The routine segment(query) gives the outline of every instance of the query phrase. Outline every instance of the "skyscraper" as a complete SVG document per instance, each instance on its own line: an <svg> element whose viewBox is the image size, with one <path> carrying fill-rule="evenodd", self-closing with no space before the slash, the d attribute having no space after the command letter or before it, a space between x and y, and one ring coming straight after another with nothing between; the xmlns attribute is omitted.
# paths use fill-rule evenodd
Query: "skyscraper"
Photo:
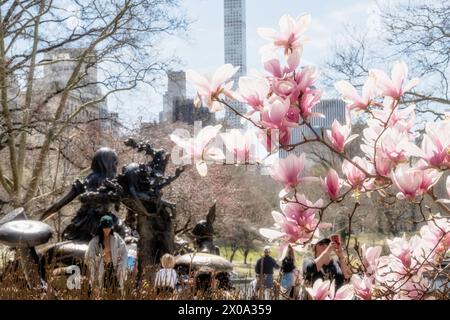
<svg viewBox="0 0 450 320"><path fill-rule="evenodd" d="M172 118L174 107L174 101L177 99L186 99L186 76L184 71L169 71L167 75L168 77L167 92L163 96L163 104L162 121L174 122Z"/></svg>
<svg viewBox="0 0 450 320"><path fill-rule="evenodd" d="M245 0L224 0L224 37L225 63L229 63L235 66L240 66L240 68L232 79L234 82L234 88L237 88L239 77L246 74L246 35ZM241 127L241 118L228 108L226 108L225 117L227 126L230 127L237 128ZM246 112L246 108L242 103L232 102L231 104L235 109L244 114Z"/></svg>
<svg viewBox="0 0 450 320"><path fill-rule="evenodd" d="M173 123L178 121L187 123L193 125L195 121L202 121L204 127L205 126L215 123L215 115L209 111L207 107L195 108L194 105L194 100L186 97L186 75L184 71L175 71L169 70L168 75L167 90L163 96L163 111L160 112L159 117L159 122Z"/></svg>

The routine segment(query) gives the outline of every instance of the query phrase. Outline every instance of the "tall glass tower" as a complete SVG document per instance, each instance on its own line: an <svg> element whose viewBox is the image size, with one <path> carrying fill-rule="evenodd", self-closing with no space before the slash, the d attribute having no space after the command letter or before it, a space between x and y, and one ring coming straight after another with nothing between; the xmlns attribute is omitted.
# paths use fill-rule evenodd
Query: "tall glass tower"
<svg viewBox="0 0 450 320"><path fill-rule="evenodd" d="M233 78L234 82L234 90L238 85L239 77L245 75L247 71L246 64L246 25L245 0L224 0L224 37L225 63L229 63L235 66L240 66L240 68ZM242 127L241 122L241 118L228 108L226 108L225 116L227 127L234 128L238 128ZM233 101L232 106L242 114L246 114L246 108L243 104Z"/></svg>

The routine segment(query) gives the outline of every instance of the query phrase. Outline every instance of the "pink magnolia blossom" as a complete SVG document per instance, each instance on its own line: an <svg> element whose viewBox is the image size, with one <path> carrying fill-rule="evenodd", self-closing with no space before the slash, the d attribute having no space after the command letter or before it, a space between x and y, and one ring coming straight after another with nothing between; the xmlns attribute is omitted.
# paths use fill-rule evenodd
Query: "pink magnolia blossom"
<svg viewBox="0 0 450 320"><path fill-rule="evenodd" d="M363 300L372 300L373 296L373 283L374 279L371 277L364 276L363 279L356 275L353 275L351 279L351 283L353 286L355 294L357 297Z"/></svg>
<svg viewBox="0 0 450 320"><path fill-rule="evenodd" d="M385 97L382 109L376 109L372 110L373 116L377 119L373 119L378 125L383 127L386 124L387 127L393 127L400 132L404 132L411 133L413 128L415 124L415 110L413 105L408 107L404 108L395 107L395 101L390 97Z"/></svg>
<svg viewBox="0 0 450 320"><path fill-rule="evenodd" d="M347 181L351 187L356 188L361 187L366 179L366 174L350 162L345 159L342 165L342 170ZM367 161L359 157L354 157L352 160L367 172L371 173L372 169Z"/></svg>
<svg viewBox="0 0 450 320"><path fill-rule="evenodd" d="M380 176L388 177L395 166L396 165L394 161L393 161L382 153L383 152L378 152L375 159L376 169L377 174L382 175Z"/></svg>
<svg viewBox="0 0 450 320"><path fill-rule="evenodd" d="M259 138L264 140L266 148L271 151L274 146L272 142L278 142L282 145L286 145L289 144L291 133L291 128L299 125L289 121L288 116L289 107L290 105L289 100L284 100L275 96L267 101L266 99L264 108L261 112L261 117L260 124L266 129L259 133ZM279 141L274 141L277 137Z"/></svg>
<svg viewBox="0 0 450 320"><path fill-rule="evenodd" d="M264 79L260 78L252 78L247 76L245 77L240 77L239 82L239 90L237 95L240 101L245 103L253 109L252 113L263 109L264 101L268 95L270 90L270 86L268 82Z"/></svg>
<svg viewBox="0 0 450 320"><path fill-rule="evenodd" d="M359 136L356 134L350 136L351 130L351 125L341 125L337 119L335 119L332 124L332 129L326 131L328 137L331 142L334 149L341 153L344 151L344 146Z"/></svg>
<svg viewBox="0 0 450 320"><path fill-rule="evenodd" d="M195 164L198 172L202 176L206 176L207 172L207 161L222 161L225 157L221 149L215 147L213 143L215 138L222 127L220 124L216 126L207 126L201 129L194 138L188 138L173 134L169 135L171 139L178 147L182 148L184 154L182 158L187 164Z"/></svg>
<svg viewBox="0 0 450 320"><path fill-rule="evenodd" d="M283 15L280 19L279 24L280 30L278 33L276 30L269 28L258 28L258 34L263 38L272 41L274 46L284 49L285 54L289 54L289 53L294 51L301 50L302 44L305 40L303 34L308 27L311 21L311 17L308 13L295 19L289 15Z"/></svg>
<svg viewBox="0 0 450 320"><path fill-rule="evenodd" d="M347 284L342 286L336 291L335 290L335 285L334 280L331 284L329 292L329 296L331 300L352 300L354 297L354 289L352 285L351 284Z"/></svg>
<svg viewBox="0 0 450 320"><path fill-rule="evenodd" d="M393 298L396 300L419 300L423 299L425 292L428 292L429 281L422 276L416 275L407 280L405 284L404 280L401 285L397 285L396 292Z"/></svg>
<svg viewBox="0 0 450 320"><path fill-rule="evenodd" d="M248 130L243 134L237 129L232 129L220 135L227 149L231 156L232 163L239 164L243 164L255 161L254 143L252 131ZM227 162L228 160L228 153L227 155Z"/></svg>
<svg viewBox="0 0 450 320"><path fill-rule="evenodd" d="M321 95L321 91L319 90L315 90L307 88L303 94L300 101L300 114L303 119L308 120L312 117L316 116L323 117L324 117L324 115L319 113L316 113L312 112L312 108L317 105L320 101Z"/></svg>
<svg viewBox="0 0 450 320"><path fill-rule="evenodd" d="M267 128L277 129L281 129L285 127L294 126L295 124L289 122L286 118L290 105L289 100L282 99L275 96L265 102L264 108L261 112L261 119L260 123Z"/></svg>
<svg viewBox="0 0 450 320"><path fill-rule="evenodd" d="M280 206L285 216L290 219L296 222L300 225L306 226L307 224L313 220L309 220L310 217L315 217L315 215L322 206L323 204L323 199L318 199L314 204L310 201L302 194L295 194L295 196L286 203L282 203ZM310 228L309 232L313 231Z"/></svg>
<svg viewBox="0 0 450 320"><path fill-rule="evenodd" d="M370 276L374 274L376 270L381 253L383 247L379 246L373 247L366 247L365 243L362 246L362 252L363 264L365 268L365 273Z"/></svg>
<svg viewBox="0 0 450 320"><path fill-rule="evenodd" d="M313 300L330 300L329 296L330 282L329 280L323 281L322 279L318 279L312 284L314 285L310 288L306 288L306 290Z"/></svg>
<svg viewBox="0 0 450 320"><path fill-rule="evenodd" d="M404 199L411 200L418 196L423 195L431 187L438 181L442 174L442 172L439 172L433 169L421 169L413 167L408 167L410 166L406 164L402 164L397 166L396 170L391 172L391 178L396 188L400 191L396 196L400 199Z"/></svg>
<svg viewBox="0 0 450 320"><path fill-rule="evenodd" d="M306 67L302 68L300 72L296 73L295 77L295 81L298 83L297 89L301 91L300 92L304 93L307 89L313 86L319 74L319 73L316 68L307 66L309 67Z"/></svg>
<svg viewBox="0 0 450 320"><path fill-rule="evenodd" d="M272 240L283 238L285 243L295 243L298 239L298 227L294 221L285 217L283 214L277 211L272 211L272 216L275 222L275 226L277 230L266 228L260 228L259 230L260 234L269 239Z"/></svg>
<svg viewBox="0 0 450 320"><path fill-rule="evenodd" d="M321 181L323 188L330 198L330 199L334 200L338 198L340 189L342 184L337 173L334 169L331 168L328 172L327 176L323 179L321 179Z"/></svg>
<svg viewBox="0 0 450 320"><path fill-rule="evenodd" d="M392 299L421 299L428 286L428 282L424 277L424 272L429 271L433 269L432 262L433 258L432 254L432 250L425 239L415 235L408 240L405 236L401 238L388 239L387 242L391 253L387 256L380 257L378 267L376 271L376 278L380 285L382 294L387 294L383 288L387 286L390 291L388 294L394 293ZM420 232L426 235L430 235L425 225Z"/></svg>
<svg viewBox="0 0 450 320"><path fill-rule="evenodd" d="M289 98L290 100L291 95L297 96L294 99L298 98L299 90L297 90L297 88L298 84L292 79L282 79L284 80L275 79L272 83L272 87L273 93L274 93L278 96L285 99ZM297 93L296 95L294 94Z"/></svg>
<svg viewBox="0 0 450 320"><path fill-rule="evenodd" d="M284 185L284 189L280 194L280 196L283 196L289 192L297 187L300 183L314 180L310 177L301 177L304 169L305 155L306 154L302 154L298 157L291 153L289 156L283 159L279 159L272 167L272 178L277 181Z"/></svg>
<svg viewBox="0 0 450 320"><path fill-rule="evenodd" d="M422 174L421 171L415 168L411 168L406 165L400 165L391 173L391 177L394 184L400 191L397 195L397 198L402 199L407 199L412 200L418 195L421 182L421 178Z"/></svg>
<svg viewBox="0 0 450 320"><path fill-rule="evenodd" d="M199 105L202 99L211 112L221 111L223 107L221 103L217 101L221 94L231 95L230 91L233 83L229 81L239 68L240 67L234 67L230 64L225 64L216 71L212 77L208 76L202 75L193 70L187 70L186 75L187 80L193 84L196 87L197 91L196 105Z"/></svg>
<svg viewBox="0 0 450 320"><path fill-rule="evenodd" d="M424 263L431 251L425 244L422 238L416 235L407 240L405 237L400 238L388 239L387 242L391 253L389 257L390 259L389 267L394 270L397 276L405 275L411 272L421 274L428 266Z"/></svg>
<svg viewBox="0 0 450 320"><path fill-rule="evenodd" d="M410 135L406 132L401 132L395 127L389 127L381 136L379 140L379 148L380 152L387 158L394 163L405 162L409 156L418 154L420 150L414 143L411 139Z"/></svg>
<svg viewBox="0 0 450 320"><path fill-rule="evenodd" d="M295 239L292 243L299 242L303 244L311 239L315 233L319 232L322 229L331 227L331 224L327 223L319 223L319 219L315 218L317 213L323 204L323 199L318 199L314 204L310 201L302 194L296 194L293 198L289 199L287 204L282 202L280 206L286 219L281 226L285 233L289 235L291 241ZM290 229L291 233L288 233Z"/></svg>
<svg viewBox="0 0 450 320"><path fill-rule="evenodd" d="M292 52L287 56L286 63L287 65L282 67L279 59L275 53L269 50L262 53L262 62L265 70L271 74L275 79L279 79L286 78L288 74L294 71L298 66L300 62L300 53L297 51Z"/></svg>
<svg viewBox="0 0 450 320"><path fill-rule="evenodd" d="M450 120L446 120L435 123L427 123L426 128L426 133L423 138L421 149L422 152L417 155L420 156L429 163L430 166L442 169L450 168Z"/></svg>
<svg viewBox="0 0 450 320"><path fill-rule="evenodd" d="M427 268L419 267L421 263L416 262L417 257L414 256L409 260L410 249L404 248L406 254L400 259L391 254L386 257L382 257L380 266L377 270L377 275L376 279L380 286L379 288L382 296L387 295L391 297L391 299L422 299L424 291L427 291L428 283L424 277L422 272ZM402 260L408 263L413 262L410 267L404 265ZM386 291L385 286L390 289Z"/></svg>
<svg viewBox="0 0 450 320"><path fill-rule="evenodd" d="M433 250L438 254L445 254L450 248L450 220L437 214L424 226L420 229L420 233L424 244L428 249Z"/></svg>
<svg viewBox="0 0 450 320"><path fill-rule="evenodd" d="M277 128L271 128L258 130L258 138L268 152L273 152L279 145L283 146L284 145L288 145L290 141L291 137L291 129L293 129L288 126L284 126L279 129Z"/></svg>
<svg viewBox="0 0 450 320"><path fill-rule="evenodd" d="M419 80L418 78L411 79L408 83L404 84L408 74L408 69L407 64L401 61L394 64L391 73L391 77L388 76L384 71L375 69L370 70L370 74L374 77L377 85L382 92L382 94L393 98L394 99L398 99L405 94L404 93L408 91L418 84Z"/></svg>
<svg viewBox="0 0 450 320"><path fill-rule="evenodd" d="M288 110L287 114L286 115L286 119L290 122L295 123L299 123L300 119L300 110L299 108L295 106L291 106Z"/></svg>
<svg viewBox="0 0 450 320"><path fill-rule="evenodd" d="M306 288L306 290L313 300L352 300L354 296L354 291L352 285L344 285L335 292L335 283L333 282L330 283L330 280L323 281L322 279L317 279L313 284L312 288Z"/></svg>
<svg viewBox="0 0 450 320"><path fill-rule="evenodd" d="M361 145L361 149L370 160L375 159L375 166L377 174L387 177L389 176L391 171L399 163L404 162L411 156L415 156L422 151L414 144L411 136L407 132L398 130L397 127L389 127L385 129L379 124L379 121L372 119L367 121L368 127L363 130L363 144ZM374 152L376 149L376 155Z"/></svg>
<svg viewBox="0 0 450 320"><path fill-rule="evenodd" d="M259 231L261 235L271 240L281 239L282 241L280 252L289 244L293 245L300 241L304 242L308 240L309 238L305 240L306 236L300 226L293 220L286 217L282 214L276 211L272 211L272 215L275 221L275 229L265 228L260 228Z"/></svg>
<svg viewBox="0 0 450 320"><path fill-rule="evenodd" d="M338 92L342 95L342 99L347 103L347 108L350 110L355 110L357 111L364 110L368 107L375 96L376 92L375 80L370 76L365 82L362 89L362 96L360 97L357 92L354 86L347 81L339 81L335 83L335 87Z"/></svg>
<svg viewBox="0 0 450 320"><path fill-rule="evenodd" d="M296 194L294 198L287 200L290 202L280 204L283 214L276 211L271 212L274 219L277 230L262 228L259 232L264 236L272 240L282 238L283 242L282 249L288 244L304 244L317 234L320 229L332 227L330 223L319 223L319 219L315 218L319 209L323 204L322 198L313 203L307 199L303 194Z"/></svg>

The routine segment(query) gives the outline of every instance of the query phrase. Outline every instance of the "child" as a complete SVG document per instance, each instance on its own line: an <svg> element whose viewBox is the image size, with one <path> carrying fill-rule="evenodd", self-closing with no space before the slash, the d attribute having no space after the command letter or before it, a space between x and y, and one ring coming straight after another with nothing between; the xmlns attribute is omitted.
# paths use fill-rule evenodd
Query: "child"
<svg viewBox="0 0 450 320"><path fill-rule="evenodd" d="M178 277L176 271L174 270L175 262L175 258L170 254L164 254L161 259L162 268L157 272L155 280L155 287L158 295L162 292L169 293L173 293L176 285L178 281Z"/></svg>

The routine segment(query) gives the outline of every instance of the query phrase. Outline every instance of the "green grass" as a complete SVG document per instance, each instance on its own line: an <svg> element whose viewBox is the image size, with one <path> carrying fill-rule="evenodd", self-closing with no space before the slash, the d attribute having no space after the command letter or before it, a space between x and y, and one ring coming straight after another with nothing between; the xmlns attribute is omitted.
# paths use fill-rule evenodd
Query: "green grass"
<svg viewBox="0 0 450 320"><path fill-rule="evenodd" d="M259 250L251 250L247 258L247 264L244 264L244 257L243 253L240 249L235 255L232 262L234 267L234 271L241 277L249 277L253 278L255 275L254 271L255 265L258 259L262 256L263 252L263 247ZM281 266L281 261L278 260L279 250L278 252L279 247L275 244L271 246L271 255ZM229 260L232 252L230 248L226 247L220 247L220 252L221 256ZM300 267L304 257L300 254L296 252L296 265ZM277 270L274 274L277 275Z"/></svg>
<svg viewBox="0 0 450 320"><path fill-rule="evenodd" d="M255 277L254 270L256 261L262 256L263 250L263 246L257 250L251 250L247 258L247 264L244 264L244 258L242 250L237 251L232 262L234 266L234 271L238 273L240 277ZM363 233L352 235L349 248L351 252L354 245L354 239L357 238L360 244L365 244L368 246L386 246L386 238L392 238L387 236L375 233ZM231 248L224 246L220 247L220 255L228 260L229 260L232 252ZM303 254L296 252L296 266L301 268L304 258L309 254ZM278 260L279 248L277 244L272 244L271 246L272 250L271 255L276 259L279 264L282 262ZM407 234L407 238L416 233ZM276 272L275 276L277 276Z"/></svg>

